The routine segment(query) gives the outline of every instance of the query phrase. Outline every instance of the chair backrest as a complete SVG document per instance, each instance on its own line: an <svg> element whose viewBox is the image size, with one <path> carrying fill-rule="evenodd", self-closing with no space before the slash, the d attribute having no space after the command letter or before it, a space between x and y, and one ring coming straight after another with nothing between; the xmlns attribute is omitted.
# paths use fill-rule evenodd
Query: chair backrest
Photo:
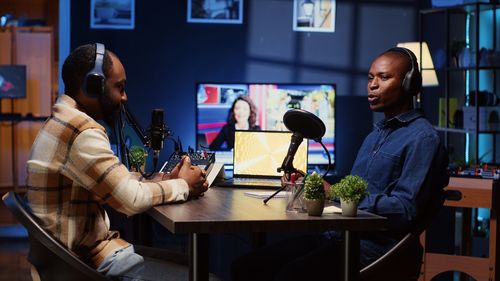
<svg viewBox="0 0 500 281"><path fill-rule="evenodd" d="M366 267L360 270L360 280L365 281L415 281L419 278L423 260L424 249L420 241L420 236L425 230L443 206L445 198L457 196L451 192L442 190L438 196L436 195L437 204L431 205L423 211L421 218L416 224L415 229L411 232L407 234L393 248Z"/></svg>
<svg viewBox="0 0 500 281"><path fill-rule="evenodd" d="M365 281L406 281L417 280L419 276L422 263L423 252L423 248L420 242L420 234L415 232L409 233L390 250L369 265L360 270L360 280Z"/></svg>
<svg viewBox="0 0 500 281"><path fill-rule="evenodd" d="M56 240L39 225L37 221L18 194L14 192L9 192L3 196L3 201L18 221L27 229L30 241L30 250L28 259L32 265L36 268L40 276L41 280L49 280L53 281L64 280L95 280L99 281L110 280L83 262L74 254Z"/></svg>

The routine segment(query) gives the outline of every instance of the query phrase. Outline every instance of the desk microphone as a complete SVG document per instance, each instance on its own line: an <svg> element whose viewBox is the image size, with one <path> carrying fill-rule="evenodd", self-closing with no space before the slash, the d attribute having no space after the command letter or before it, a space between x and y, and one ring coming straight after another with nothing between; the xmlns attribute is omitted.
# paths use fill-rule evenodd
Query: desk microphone
<svg viewBox="0 0 500 281"><path fill-rule="evenodd" d="M152 112L150 132L150 147L153 151L153 157L158 159L160 151L163 147L163 143L165 130L164 117L164 109L153 109Z"/></svg>
<svg viewBox="0 0 500 281"><path fill-rule="evenodd" d="M290 174L297 171L293 166L293 160L296 152L304 137L305 138L312 139L320 143L328 155L329 164L324 176L327 174L331 164L331 160L328 151L321 140L326 131L325 125L321 119L312 113L301 109L293 109L286 112L283 117L283 121L288 130L289 130L293 133L287 154L281 166L277 170L279 172L283 171ZM285 188L284 186L264 200L264 204Z"/></svg>
<svg viewBox="0 0 500 281"><path fill-rule="evenodd" d="M315 115L307 111L300 109L293 109L288 111L284 114L283 121L288 130L293 132L288 152L282 164L278 169L278 172L284 171L290 173L297 171L293 167L293 160L296 152L304 137L305 138L312 139L321 143L321 139L326 132L326 128L322 120Z"/></svg>
<svg viewBox="0 0 500 281"><path fill-rule="evenodd" d="M295 168L293 167L293 163L294 157L299 147L303 140L303 135L299 132L293 132L287 154L282 163L281 167L278 167L277 170L278 172L285 171L286 173L290 173L295 172Z"/></svg>

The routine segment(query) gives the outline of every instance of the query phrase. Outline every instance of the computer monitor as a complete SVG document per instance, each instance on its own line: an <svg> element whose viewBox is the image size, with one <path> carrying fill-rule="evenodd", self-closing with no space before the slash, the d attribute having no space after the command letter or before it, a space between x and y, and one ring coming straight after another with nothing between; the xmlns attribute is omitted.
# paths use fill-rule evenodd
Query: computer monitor
<svg viewBox="0 0 500 281"><path fill-rule="evenodd" d="M0 99L5 98L11 99L16 98L26 98L26 65L0 65Z"/></svg>
<svg viewBox="0 0 500 281"><path fill-rule="evenodd" d="M281 84L243 83L234 84L214 83L198 83L196 87L197 99L197 122L196 126L197 140L197 147L201 149L209 149L216 152L216 161L229 165L232 165L232 149L234 141L234 129L243 129L235 127L234 121L236 117L231 118L230 110L238 97L243 96L250 100L254 106L247 106L247 110L255 107L255 115L253 125L246 126L253 129L276 131L282 131L287 130L283 123L283 115L287 110L297 108L304 109L317 115L325 124L326 132L322 140L330 154L333 166L335 162L335 100L336 92L334 84ZM309 142L308 165L328 165L328 158L320 144L312 140ZM211 146L218 137L217 144L221 139L225 140L220 147ZM233 134L232 139L226 137ZM222 138L224 134L226 138Z"/></svg>

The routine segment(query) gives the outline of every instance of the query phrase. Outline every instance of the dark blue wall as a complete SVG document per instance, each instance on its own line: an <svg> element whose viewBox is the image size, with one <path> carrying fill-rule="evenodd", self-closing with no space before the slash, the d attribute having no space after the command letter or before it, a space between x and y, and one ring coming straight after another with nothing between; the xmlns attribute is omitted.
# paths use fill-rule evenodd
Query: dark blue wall
<svg viewBox="0 0 500 281"><path fill-rule="evenodd" d="M418 40L418 11L424 4L416 0L399 1L355 0L337 0L335 33L319 33L297 32L292 31L293 0L244 0L244 24L233 25L186 23L186 1L174 0L162 1L136 0L135 30L112 30L90 29L89 14L91 1L71 1L71 49L83 44L100 41L120 57L127 71L127 91L132 110L143 127L149 124L151 108L164 108L166 112L166 122L177 136L183 141L184 147L195 144L195 116L196 112L195 83L204 81L233 83L244 82L307 83L336 83L339 97L337 101L337 172L341 176L349 172L357 150L364 137L370 130L374 118L366 103L366 76L372 59L398 42ZM241 242L249 237L238 235L219 235L211 237L211 244L216 246L211 254L211 270L228 281L228 267L233 257L250 247L250 243ZM155 226L154 242L171 245L168 232ZM160 162L164 162L173 149L169 143L162 153ZM124 231L119 225L112 228ZM176 240L174 245L184 245Z"/></svg>
<svg viewBox="0 0 500 281"><path fill-rule="evenodd" d="M90 1L71 1L71 49L89 42L102 42L120 57L127 71L127 91L132 110L143 127L149 124L150 109L155 108L164 108L166 112L166 122L181 139L185 147L195 145L195 85L196 81L227 82L336 83L338 94L342 96L362 96L366 94L366 74L372 59L378 54L399 42L417 40L419 1L412 0L402 1L337 1L335 33L325 33L294 32L292 28L293 0L258 0L244 1L244 24L214 24L186 23L187 1L162 1L140 0L135 2L135 30L114 30L90 29L89 17ZM342 174L348 173L354 155L347 155L347 159L337 158L337 167ZM351 116L343 118L355 125L359 122L372 122L356 118L359 108L343 111ZM338 147L341 151L340 143L352 143L338 139L353 137L337 130ZM173 149L169 142L161 156L162 163ZM357 151L356 147L347 150Z"/></svg>

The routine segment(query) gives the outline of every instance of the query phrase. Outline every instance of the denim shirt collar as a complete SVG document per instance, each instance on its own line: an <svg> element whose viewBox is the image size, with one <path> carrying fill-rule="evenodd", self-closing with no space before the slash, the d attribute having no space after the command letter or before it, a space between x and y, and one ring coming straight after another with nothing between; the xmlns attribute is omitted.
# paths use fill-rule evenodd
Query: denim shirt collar
<svg viewBox="0 0 500 281"><path fill-rule="evenodd" d="M423 117L423 113L421 111L414 109L411 110L400 114L396 116L389 119L384 119L376 123L375 122L375 127L380 130L387 126L394 127L400 127L410 123L415 120L419 118Z"/></svg>

